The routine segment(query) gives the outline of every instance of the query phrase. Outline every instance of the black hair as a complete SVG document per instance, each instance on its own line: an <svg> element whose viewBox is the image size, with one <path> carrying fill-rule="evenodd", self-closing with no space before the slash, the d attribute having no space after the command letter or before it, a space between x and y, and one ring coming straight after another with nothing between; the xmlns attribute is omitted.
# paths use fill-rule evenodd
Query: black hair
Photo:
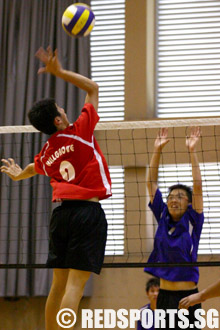
<svg viewBox="0 0 220 330"><path fill-rule="evenodd" d="M146 284L146 292L147 292L149 291L151 287L159 287L160 285L160 280L157 278L152 278L148 280Z"/></svg>
<svg viewBox="0 0 220 330"><path fill-rule="evenodd" d="M175 189L181 189L185 191L187 195L189 202L190 203L192 203L192 188L188 186L181 184L175 184L168 188L169 192L168 191L168 196L169 196L171 192Z"/></svg>
<svg viewBox="0 0 220 330"><path fill-rule="evenodd" d="M34 104L28 113L28 117L31 124L38 130L46 134L50 135L56 132L57 130L56 126L54 125L54 121L55 117L60 116L60 112L59 114L54 98L47 98L39 101Z"/></svg>

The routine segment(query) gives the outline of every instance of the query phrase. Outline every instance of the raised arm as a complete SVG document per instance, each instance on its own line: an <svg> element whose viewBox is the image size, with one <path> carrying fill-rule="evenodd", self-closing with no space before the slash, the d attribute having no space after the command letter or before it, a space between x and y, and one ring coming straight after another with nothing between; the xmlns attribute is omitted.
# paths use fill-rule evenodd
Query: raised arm
<svg viewBox="0 0 220 330"><path fill-rule="evenodd" d="M184 298L180 301L179 306L180 310L182 308L187 309L191 306L193 306L206 300L211 298L218 297L220 296L220 281L219 279L216 283L212 284L205 289L198 293L194 294L191 295Z"/></svg>
<svg viewBox="0 0 220 330"><path fill-rule="evenodd" d="M167 128L163 128L159 130L157 137L154 144L154 149L152 157L150 163L147 176L147 186L150 198L151 203L153 203L154 198L158 185L158 170L160 161L160 157L162 150L164 147L169 141L168 137L167 139L168 134L168 130Z"/></svg>
<svg viewBox="0 0 220 330"><path fill-rule="evenodd" d="M196 149L197 144L198 146L200 135L201 135L200 128L198 127L192 127L191 130L190 137L186 137L186 145L188 148L190 154L190 158L192 166L193 187L193 192L192 205L193 209L199 213L203 213L203 204L202 185L202 181L200 168L197 154Z"/></svg>
<svg viewBox="0 0 220 330"><path fill-rule="evenodd" d="M15 163L14 159L10 158L8 160L4 159L2 159L3 164L4 164L0 169L2 173L6 173L13 181L18 181L26 179L31 177L37 174L37 173L34 168L34 163L31 163L24 168L23 171L19 165Z"/></svg>
<svg viewBox="0 0 220 330"><path fill-rule="evenodd" d="M85 103L92 103L97 112L98 106L98 85L92 80L77 73L63 69L61 64L58 58L58 54L57 49L53 52L50 46L45 51L42 47L38 49L35 55L39 60L45 64L45 67L41 67L38 71L39 74L44 73L50 73L66 81L71 83L77 87L86 91L87 93L85 100Z"/></svg>

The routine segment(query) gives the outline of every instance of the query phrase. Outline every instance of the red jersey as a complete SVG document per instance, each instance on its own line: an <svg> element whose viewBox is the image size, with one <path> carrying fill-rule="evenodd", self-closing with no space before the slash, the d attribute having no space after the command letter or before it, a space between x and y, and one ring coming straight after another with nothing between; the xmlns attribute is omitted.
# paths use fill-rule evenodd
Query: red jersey
<svg viewBox="0 0 220 330"><path fill-rule="evenodd" d="M87 103L82 110L81 114L74 124L69 125L65 130L58 131L51 136L44 146L39 154L34 157L35 169L37 173L51 177L51 185L53 188L53 202L65 199L77 199L84 200L96 197L100 199L104 199L111 196L111 181L107 163L95 138L93 133L99 117L92 104Z"/></svg>

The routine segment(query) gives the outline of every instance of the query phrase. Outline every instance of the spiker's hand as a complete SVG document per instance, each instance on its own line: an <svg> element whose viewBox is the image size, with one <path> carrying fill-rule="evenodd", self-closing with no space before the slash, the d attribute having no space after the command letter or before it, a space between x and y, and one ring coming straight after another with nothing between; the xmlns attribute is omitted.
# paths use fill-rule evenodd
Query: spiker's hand
<svg viewBox="0 0 220 330"><path fill-rule="evenodd" d="M46 50L41 47L38 50L35 55L39 60L45 64L45 67L41 67L38 71L38 74L45 73L50 73L54 75L57 75L62 69L61 63L59 61L58 57L58 53L57 49L53 52L50 46L48 46Z"/></svg>

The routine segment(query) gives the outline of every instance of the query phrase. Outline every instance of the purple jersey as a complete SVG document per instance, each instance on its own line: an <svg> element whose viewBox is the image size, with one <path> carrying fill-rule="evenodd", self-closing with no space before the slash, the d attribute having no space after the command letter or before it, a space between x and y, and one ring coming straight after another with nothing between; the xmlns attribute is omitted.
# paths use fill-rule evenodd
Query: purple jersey
<svg viewBox="0 0 220 330"><path fill-rule="evenodd" d="M155 235L154 244L154 248L148 260L149 263L167 263L196 262L199 242L200 237L204 220L204 214L200 212L200 214L193 210L192 205L189 205L187 210L178 222L174 222L171 218L168 211L167 205L163 202L161 192L157 188L153 203L148 203L158 223L158 227ZM192 281L198 284L199 274L198 267L147 267L143 270L157 277L172 281Z"/></svg>
<svg viewBox="0 0 220 330"><path fill-rule="evenodd" d="M153 317L153 323L154 321L154 312L151 310L150 305L151 304L149 304L145 305L145 306L141 308L140 312L141 314L141 320L142 318L142 317L146 317L146 322L148 325L148 320L146 310L148 310L152 313ZM137 323L137 330L141 330L145 329L142 325L141 321L140 319ZM154 327L154 325L152 327L148 328L148 330L152 330L156 329Z"/></svg>

